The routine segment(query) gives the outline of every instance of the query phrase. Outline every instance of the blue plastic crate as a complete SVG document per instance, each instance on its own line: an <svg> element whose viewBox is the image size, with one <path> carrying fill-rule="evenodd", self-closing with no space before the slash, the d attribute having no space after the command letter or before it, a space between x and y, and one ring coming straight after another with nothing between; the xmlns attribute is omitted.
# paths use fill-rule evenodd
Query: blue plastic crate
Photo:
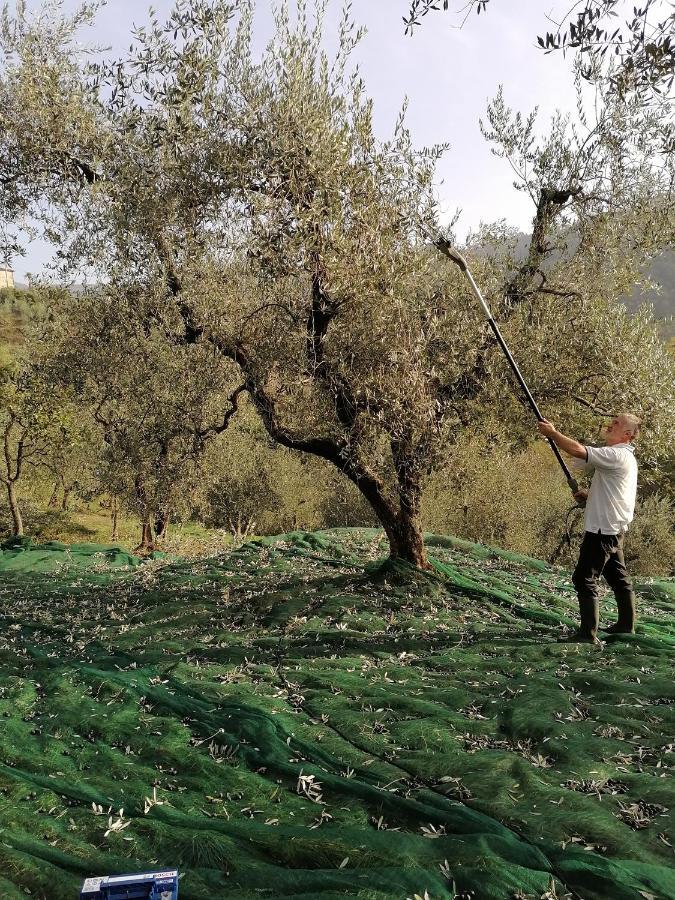
<svg viewBox="0 0 675 900"><path fill-rule="evenodd" d="M166 870L158 872L87 878L81 888L80 900L177 900L179 883L178 870Z"/></svg>

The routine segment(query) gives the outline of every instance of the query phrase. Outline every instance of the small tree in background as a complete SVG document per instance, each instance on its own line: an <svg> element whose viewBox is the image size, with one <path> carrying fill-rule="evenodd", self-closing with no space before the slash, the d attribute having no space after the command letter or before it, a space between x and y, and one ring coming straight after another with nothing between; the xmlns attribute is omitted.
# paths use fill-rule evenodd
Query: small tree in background
<svg viewBox="0 0 675 900"><path fill-rule="evenodd" d="M142 527L140 549L147 550L165 539L170 519L190 513L193 504L192 497L203 476L203 461L210 441L226 429L241 392L231 387L232 365L220 358L208 344L172 347L157 324L137 314L142 306L152 304L153 286L120 285L75 296L64 303L43 331L43 350L40 361L44 376L73 395L99 435L102 446L98 462L98 485L139 517Z"/></svg>
<svg viewBox="0 0 675 900"><path fill-rule="evenodd" d="M626 560L632 571L639 575L656 577L660 576L673 577L675 573L675 505L672 499L655 493L641 500L636 507L635 518L626 540Z"/></svg>
<svg viewBox="0 0 675 900"><path fill-rule="evenodd" d="M210 444L205 462L203 490L198 493L196 511L208 525L228 528L236 537L240 533L274 534L292 530L372 525L377 523L372 510L355 487L327 462L311 455L293 452L270 440L252 404L245 398L228 429L219 439Z"/></svg>
<svg viewBox="0 0 675 900"><path fill-rule="evenodd" d="M5 487L14 535L21 536L25 531L20 499L21 489L29 476L38 477L46 462L53 459L57 448L62 445L67 446L77 440L80 430L66 397L45 383L30 364L15 361L13 365L0 368L0 481Z"/></svg>
<svg viewBox="0 0 675 900"><path fill-rule="evenodd" d="M36 480L45 469L56 467L62 480L66 479L71 448L82 438L82 429L66 394L43 378L39 366L35 365L36 350L39 344L36 333L45 320L49 306L63 301L64 292L58 289L37 287L30 291L8 290L0 291L0 479L5 489L14 535L21 536L25 530L20 496L27 480Z"/></svg>

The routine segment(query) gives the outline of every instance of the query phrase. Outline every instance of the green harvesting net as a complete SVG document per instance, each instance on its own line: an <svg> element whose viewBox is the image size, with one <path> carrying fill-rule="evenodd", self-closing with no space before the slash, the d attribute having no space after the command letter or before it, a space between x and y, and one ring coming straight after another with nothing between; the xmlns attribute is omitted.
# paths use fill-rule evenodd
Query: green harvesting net
<svg viewBox="0 0 675 900"><path fill-rule="evenodd" d="M637 636L609 639L603 649L555 642L562 624L574 624L576 601L566 573L531 559L441 537L428 537L437 575L376 566L386 548L380 532L343 530L259 540L207 562L140 561L113 547L5 544L0 559L0 897L74 900L84 876L178 866L182 898L415 898L583 898L587 900L675 899L672 821L674 582L639 584L640 624ZM602 613L611 621L614 606L607 598Z"/></svg>

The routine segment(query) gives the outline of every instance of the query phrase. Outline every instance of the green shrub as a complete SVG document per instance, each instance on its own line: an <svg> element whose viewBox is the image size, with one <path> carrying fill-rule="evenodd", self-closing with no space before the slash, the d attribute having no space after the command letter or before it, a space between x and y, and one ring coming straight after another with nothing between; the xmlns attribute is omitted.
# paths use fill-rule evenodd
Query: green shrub
<svg viewBox="0 0 675 900"><path fill-rule="evenodd" d="M675 504L666 497L656 494L646 498L637 505L635 518L626 537L625 552L626 561L631 573L652 576L675 576Z"/></svg>
<svg viewBox="0 0 675 900"><path fill-rule="evenodd" d="M426 487L423 502L423 512L426 530L454 535L545 559L549 558L559 544L564 533L566 511L574 504L565 481L545 445L537 444L523 451L512 453L496 435L467 434L461 436L452 453L447 470L433 474Z"/></svg>

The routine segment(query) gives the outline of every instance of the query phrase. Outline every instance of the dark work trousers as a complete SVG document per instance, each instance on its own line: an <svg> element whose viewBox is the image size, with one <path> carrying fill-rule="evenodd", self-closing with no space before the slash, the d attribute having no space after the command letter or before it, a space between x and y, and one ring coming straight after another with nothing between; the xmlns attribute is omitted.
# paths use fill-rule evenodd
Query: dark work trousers
<svg viewBox="0 0 675 900"><path fill-rule="evenodd" d="M607 535L586 531L581 545L579 557L572 579L578 595L581 622L580 629L585 635L595 637L598 629L599 620L598 579L603 575L615 594L618 609L618 625L621 629L633 630L635 622L635 597L631 581L626 569L623 552L623 535Z"/></svg>

